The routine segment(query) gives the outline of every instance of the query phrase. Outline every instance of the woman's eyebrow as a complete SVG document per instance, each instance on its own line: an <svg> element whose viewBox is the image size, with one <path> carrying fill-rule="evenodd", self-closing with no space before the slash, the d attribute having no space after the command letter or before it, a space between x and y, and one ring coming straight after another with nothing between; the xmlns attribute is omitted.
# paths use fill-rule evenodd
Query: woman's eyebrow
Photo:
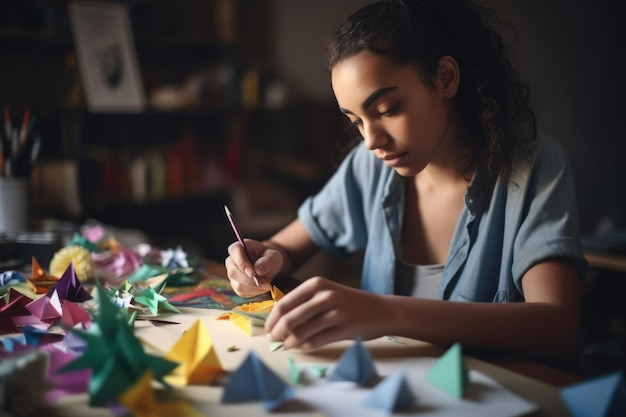
<svg viewBox="0 0 626 417"><path fill-rule="evenodd" d="M365 111L379 98L392 91L397 89L399 87L393 86L387 87L379 89L375 91L371 94L363 101L361 105L361 109ZM352 114L352 112L343 108L339 110L345 114Z"/></svg>

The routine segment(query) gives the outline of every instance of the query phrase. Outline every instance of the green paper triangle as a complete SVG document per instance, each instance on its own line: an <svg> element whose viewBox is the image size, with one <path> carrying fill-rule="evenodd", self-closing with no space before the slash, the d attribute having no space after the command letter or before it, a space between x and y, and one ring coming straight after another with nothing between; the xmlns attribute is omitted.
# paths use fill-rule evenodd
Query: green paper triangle
<svg viewBox="0 0 626 417"><path fill-rule="evenodd" d="M445 352L427 373L427 378L431 383L450 395L459 398L463 397L465 388L469 381L468 371L465 365L462 353L462 349L460 343L455 343Z"/></svg>

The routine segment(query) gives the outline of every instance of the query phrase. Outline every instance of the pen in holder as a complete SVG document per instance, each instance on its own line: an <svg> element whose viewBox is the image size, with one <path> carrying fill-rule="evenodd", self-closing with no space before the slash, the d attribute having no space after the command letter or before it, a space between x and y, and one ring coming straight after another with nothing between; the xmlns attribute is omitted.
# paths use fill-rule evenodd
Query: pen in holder
<svg viewBox="0 0 626 417"><path fill-rule="evenodd" d="M28 230L29 222L30 176L33 166L38 156L41 143L40 137L35 135L35 129L36 117L26 108L20 123L12 123L10 108L4 105L3 112L3 128L0 132L0 233L11 239L21 232Z"/></svg>

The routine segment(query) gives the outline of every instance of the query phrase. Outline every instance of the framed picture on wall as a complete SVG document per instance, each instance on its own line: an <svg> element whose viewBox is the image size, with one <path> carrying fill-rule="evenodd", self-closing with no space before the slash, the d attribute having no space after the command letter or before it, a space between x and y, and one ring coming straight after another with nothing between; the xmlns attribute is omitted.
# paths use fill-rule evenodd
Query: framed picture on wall
<svg viewBox="0 0 626 417"><path fill-rule="evenodd" d="M95 112L137 112L145 109L145 93L138 63L126 4L90 2L81 1L68 4L73 37L77 52L79 68L89 110Z"/></svg>

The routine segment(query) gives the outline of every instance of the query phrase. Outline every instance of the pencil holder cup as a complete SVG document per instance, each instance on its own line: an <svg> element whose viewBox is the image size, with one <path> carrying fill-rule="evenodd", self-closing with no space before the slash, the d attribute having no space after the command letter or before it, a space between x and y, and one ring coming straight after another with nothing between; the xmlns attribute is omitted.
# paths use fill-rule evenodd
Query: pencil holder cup
<svg viewBox="0 0 626 417"><path fill-rule="evenodd" d="M27 230L29 219L29 178L0 178L0 233L11 239L21 232Z"/></svg>

